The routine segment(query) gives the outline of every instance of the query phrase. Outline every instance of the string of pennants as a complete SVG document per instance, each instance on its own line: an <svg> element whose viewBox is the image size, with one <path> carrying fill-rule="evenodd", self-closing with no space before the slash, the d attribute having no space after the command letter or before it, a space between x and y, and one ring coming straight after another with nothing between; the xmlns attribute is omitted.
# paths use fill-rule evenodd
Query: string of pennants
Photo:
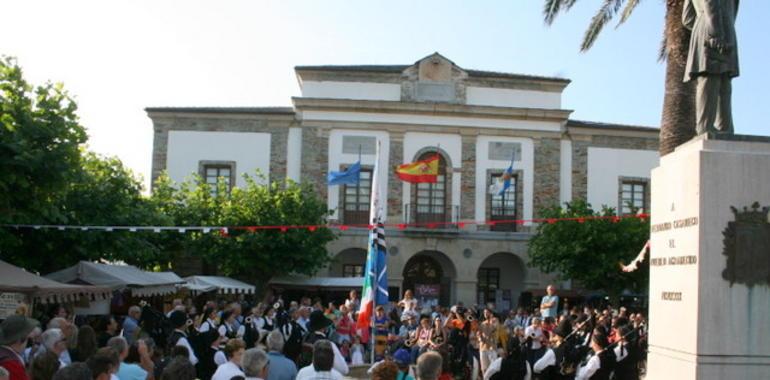
<svg viewBox="0 0 770 380"><path fill-rule="evenodd" d="M4 224L0 227L19 229L73 231L97 231L112 232L116 231L139 232L153 232L158 233L166 231L175 231L179 233L193 232L210 233L218 233L225 236L232 231L244 231L253 232L275 230L285 233L289 230L306 230L312 232L320 228L336 229L341 231L345 231L351 228L360 228L373 229L375 225L367 224L328 224L306 225L273 225L251 226L111 226L85 225L81 226L69 225L23 224ZM515 224L519 225L530 224L554 224L560 222L576 222L581 223L600 220L614 222L619 222L623 219L633 218L643 220L649 218L649 214L633 214L635 215L612 216L592 216L561 218L522 219L504 220L470 221L444 222L400 223L385 224L385 228L392 228L403 230L410 228L424 228L431 229L453 227L461 229L469 225L486 225L490 226Z"/></svg>

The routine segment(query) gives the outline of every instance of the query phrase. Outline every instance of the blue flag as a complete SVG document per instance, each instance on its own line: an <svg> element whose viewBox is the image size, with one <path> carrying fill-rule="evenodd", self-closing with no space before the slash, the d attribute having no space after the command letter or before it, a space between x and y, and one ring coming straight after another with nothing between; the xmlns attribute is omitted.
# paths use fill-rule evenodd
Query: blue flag
<svg viewBox="0 0 770 380"><path fill-rule="evenodd" d="M500 178L500 180L490 186L489 191L490 194L499 195L503 195L506 191L511 185L511 180L513 176L513 169L511 164L504 172Z"/></svg>
<svg viewBox="0 0 770 380"><path fill-rule="evenodd" d="M345 170L340 172L330 171L327 177L328 185L331 186L345 184L354 185L358 183L360 178L360 174L361 168L360 161L357 161Z"/></svg>

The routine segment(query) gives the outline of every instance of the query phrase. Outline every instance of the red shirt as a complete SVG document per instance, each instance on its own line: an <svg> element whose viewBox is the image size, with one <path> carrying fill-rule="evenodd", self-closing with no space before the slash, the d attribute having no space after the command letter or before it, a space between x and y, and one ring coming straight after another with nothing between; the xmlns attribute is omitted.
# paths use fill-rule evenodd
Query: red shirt
<svg viewBox="0 0 770 380"><path fill-rule="evenodd" d="M29 380L24 364L20 356L14 351L7 347L0 347L0 366L6 369L9 373L9 380Z"/></svg>

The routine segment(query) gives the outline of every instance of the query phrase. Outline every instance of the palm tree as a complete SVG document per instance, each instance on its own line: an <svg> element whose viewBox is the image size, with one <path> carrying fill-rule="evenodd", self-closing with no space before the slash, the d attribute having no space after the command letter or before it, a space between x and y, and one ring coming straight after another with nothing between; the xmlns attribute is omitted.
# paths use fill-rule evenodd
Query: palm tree
<svg viewBox="0 0 770 380"><path fill-rule="evenodd" d="M690 37L690 31L683 26L682 15L684 0L665 0L666 6L665 26L658 61L666 61L665 94L661 120L659 153L664 155L673 151L675 147L685 142L695 135L695 100L693 82L683 82ZM620 15L618 26L624 23L642 0L603 0L602 5L592 19L585 33L580 49L583 53L592 47L603 27L616 16ZM545 0L544 15L546 24L551 25L559 13L569 10L577 0Z"/></svg>

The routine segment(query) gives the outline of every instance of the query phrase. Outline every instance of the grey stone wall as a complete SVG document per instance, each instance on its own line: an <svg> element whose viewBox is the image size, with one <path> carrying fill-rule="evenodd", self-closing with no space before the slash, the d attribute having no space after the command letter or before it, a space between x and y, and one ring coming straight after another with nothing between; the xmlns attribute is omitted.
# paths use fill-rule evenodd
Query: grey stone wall
<svg viewBox="0 0 770 380"><path fill-rule="evenodd" d="M329 188L326 182L328 171L328 150L329 144L327 131L322 128L304 126L302 136L301 181L311 183L316 189L321 199L327 199L327 193Z"/></svg>
<svg viewBox="0 0 770 380"><path fill-rule="evenodd" d="M399 164L403 163L403 133L398 133L390 132L390 143L389 162L387 167L388 175L388 203L387 207L388 221L391 223L398 223L403 221L402 198L402 181L396 176L395 169Z"/></svg>
<svg viewBox="0 0 770 380"><path fill-rule="evenodd" d="M539 212L543 208L559 204L560 200L560 156L561 146L560 139L550 138L538 138L534 140L534 173L533 196L533 218L540 218Z"/></svg>
<svg viewBox="0 0 770 380"><path fill-rule="evenodd" d="M460 216L461 220L475 220L476 170L476 135L470 136L462 135L461 170L460 201L461 199Z"/></svg>

